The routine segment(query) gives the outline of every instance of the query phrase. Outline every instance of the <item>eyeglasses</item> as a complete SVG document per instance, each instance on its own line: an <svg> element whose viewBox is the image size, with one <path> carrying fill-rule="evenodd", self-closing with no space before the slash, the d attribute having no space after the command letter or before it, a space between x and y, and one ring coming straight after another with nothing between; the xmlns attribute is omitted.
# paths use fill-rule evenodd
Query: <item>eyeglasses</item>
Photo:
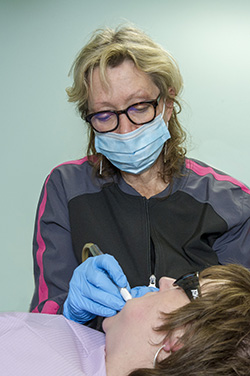
<svg viewBox="0 0 250 376"><path fill-rule="evenodd" d="M134 124L138 125L142 125L151 122L156 116L156 107L158 106L160 99L160 94L156 99L151 101L139 102L131 105L124 110L114 111L102 111L90 114L84 117L85 121L89 123L93 128L96 132L103 133L111 132L117 129L119 125L119 115L125 114L130 121Z"/></svg>
<svg viewBox="0 0 250 376"><path fill-rule="evenodd" d="M182 288L185 292L188 297L191 301L196 299L200 297L201 295L199 279L199 272L193 272L195 273L190 273L183 276L177 279L173 284L173 286L178 286Z"/></svg>

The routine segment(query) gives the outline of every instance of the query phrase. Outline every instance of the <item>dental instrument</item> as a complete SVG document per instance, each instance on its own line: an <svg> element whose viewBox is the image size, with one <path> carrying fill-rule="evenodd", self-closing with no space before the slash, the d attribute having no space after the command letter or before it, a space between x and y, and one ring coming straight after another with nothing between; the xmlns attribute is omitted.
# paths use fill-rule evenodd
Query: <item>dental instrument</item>
<svg viewBox="0 0 250 376"><path fill-rule="evenodd" d="M104 254L103 253L97 245L93 243L86 243L83 248L82 251L82 262L84 262L88 257L92 255L94 257L100 255ZM119 290L121 295L125 302L133 298L127 289L128 288L120 288L118 285L117 287Z"/></svg>

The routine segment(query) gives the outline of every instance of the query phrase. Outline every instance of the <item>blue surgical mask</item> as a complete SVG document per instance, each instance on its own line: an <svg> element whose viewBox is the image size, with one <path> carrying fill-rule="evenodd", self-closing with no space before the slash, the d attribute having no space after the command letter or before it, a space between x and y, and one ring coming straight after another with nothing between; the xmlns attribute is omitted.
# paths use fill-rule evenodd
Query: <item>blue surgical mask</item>
<svg viewBox="0 0 250 376"><path fill-rule="evenodd" d="M147 170L154 164L161 152L165 142L171 137L167 126L163 119L163 114L159 114L152 122L145 124L133 131L125 134L111 133L101 133L95 132L95 145L96 151L102 154L115 166L120 170L123 171L134 174L139 174Z"/></svg>

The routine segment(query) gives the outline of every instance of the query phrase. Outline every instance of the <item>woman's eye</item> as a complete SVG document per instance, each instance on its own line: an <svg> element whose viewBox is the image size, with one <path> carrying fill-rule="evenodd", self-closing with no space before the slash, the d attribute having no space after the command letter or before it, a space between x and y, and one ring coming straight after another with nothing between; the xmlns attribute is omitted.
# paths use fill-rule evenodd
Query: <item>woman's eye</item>
<svg viewBox="0 0 250 376"><path fill-rule="evenodd" d="M106 122L113 118L114 114L110 112L103 112L105 113L100 113L95 115L94 117L96 121L102 122Z"/></svg>
<svg viewBox="0 0 250 376"><path fill-rule="evenodd" d="M144 112L148 110L149 106L146 104L142 103L140 104L139 104L135 106L130 107L130 109L129 110L133 112Z"/></svg>
<svg viewBox="0 0 250 376"><path fill-rule="evenodd" d="M141 103L134 106L131 106L129 109L129 113L132 115L139 115L148 114L146 113L150 112L150 105L146 103Z"/></svg>

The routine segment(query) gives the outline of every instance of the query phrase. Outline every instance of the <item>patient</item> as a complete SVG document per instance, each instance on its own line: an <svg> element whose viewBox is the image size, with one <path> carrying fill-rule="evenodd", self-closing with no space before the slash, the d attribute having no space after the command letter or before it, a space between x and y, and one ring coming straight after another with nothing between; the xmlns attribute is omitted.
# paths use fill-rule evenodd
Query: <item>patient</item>
<svg viewBox="0 0 250 376"><path fill-rule="evenodd" d="M199 277L200 287L195 291L192 286L182 289L182 282L173 285L174 280L164 277L159 280L159 292L150 292L142 297L129 300L117 315L104 319L103 326L105 334L68 320L63 315L52 315L25 313L4 313L0 315L0 352L1 376L26 375L65 375L75 376L79 375L120 376L176 375L209 376L229 375L245 376L250 375L250 272L241 266L234 265L220 266L211 267L201 272Z"/></svg>
<svg viewBox="0 0 250 376"><path fill-rule="evenodd" d="M148 293L144 297L127 302L122 311L115 316L104 320L103 328L106 333L106 359L107 375L149 376L154 375L184 376L189 375L195 376L250 375L250 271L238 265L212 266L200 273L201 297L190 302L183 290L178 287L173 287L173 280L168 278L160 279L160 293ZM137 371L131 372L136 368L143 368ZM156 354L155 364L154 359Z"/></svg>

